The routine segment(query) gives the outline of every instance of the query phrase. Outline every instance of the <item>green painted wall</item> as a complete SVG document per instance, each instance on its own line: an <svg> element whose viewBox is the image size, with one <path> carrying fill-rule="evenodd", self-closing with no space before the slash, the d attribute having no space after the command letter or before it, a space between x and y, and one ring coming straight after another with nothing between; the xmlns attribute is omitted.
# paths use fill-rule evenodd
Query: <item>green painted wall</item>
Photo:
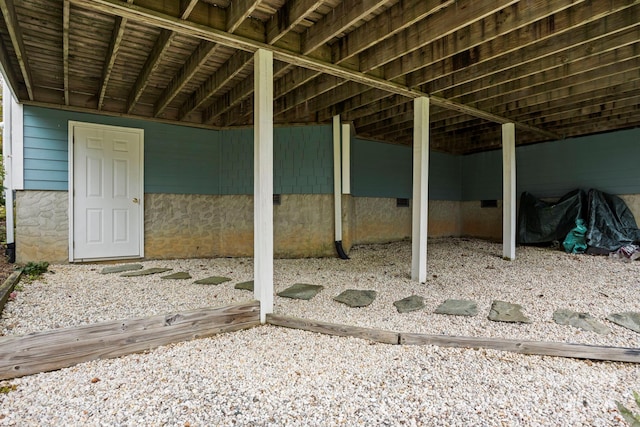
<svg viewBox="0 0 640 427"><path fill-rule="evenodd" d="M593 188L612 194L640 194L640 179L638 175L638 163L640 159L640 128L526 146L516 148L516 174L518 195L525 190L539 197L558 197L574 189L581 188L587 190ZM498 150L462 156L462 200L502 199L502 152Z"/></svg>
<svg viewBox="0 0 640 427"><path fill-rule="evenodd" d="M131 119L35 107L24 106L24 147L25 190L68 190L68 120L145 129L145 193L203 194L253 194L253 129L216 131ZM332 146L330 126L274 128L274 192L284 194L323 194L332 192Z"/></svg>
<svg viewBox="0 0 640 427"><path fill-rule="evenodd" d="M412 198L412 148L410 147L354 138L351 143L352 192L353 196L370 197ZM431 151L429 162L430 177L429 182L429 198L433 200L459 200L461 196L461 173L459 157Z"/></svg>

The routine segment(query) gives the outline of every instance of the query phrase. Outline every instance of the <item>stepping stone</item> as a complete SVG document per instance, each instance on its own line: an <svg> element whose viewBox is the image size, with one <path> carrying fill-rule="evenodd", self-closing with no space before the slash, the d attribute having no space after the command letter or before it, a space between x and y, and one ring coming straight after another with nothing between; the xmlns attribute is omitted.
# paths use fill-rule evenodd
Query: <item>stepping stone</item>
<svg viewBox="0 0 640 427"><path fill-rule="evenodd" d="M227 277L216 276L212 276L207 278L198 280L193 283L197 284L212 285L216 285L229 281L231 281L231 279Z"/></svg>
<svg viewBox="0 0 640 427"><path fill-rule="evenodd" d="M393 304L396 308L399 313L405 313L415 311L424 308L424 298L416 295L413 295L394 302Z"/></svg>
<svg viewBox="0 0 640 427"><path fill-rule="evenodd" d="M566 309L557 309L553 315L553 319L557 324L564 325L569 325L586 331L593 332L604 335L605 335L612 331L606 326L595 319L594 317L587 313L581 313Z"/></svg>
<svg viewBox="0 0 640 427"><path fill-rule="evenodd" d="M178 272L165 276L160 277L163 279L176 279L174 280L183 279L190 279L193 277L187 272Z"/></svg>
<svg viewBox="0 0 640 427"><path fill-rule="evenodd" d="M100 274L104 274L117 273L142 269L144 267L140 264L124 264L126 265L121 265L103 268Z"/></svg>
<svg viewBox="0 0 640 427"><path fill-rule="evenodd" d="M435 314L442 314L464 316L473 316L477 315L478 311L477 303L472 300L465 300L447 299L435 309Z"/></svg>
<svg viewBox="0 0 640 427"><path fill-rule="evenodd" d="M618 325L626 328L638 333L640 333L640 312L624 312L620 313L610 314L606 319Z"/></svg>
<svg viewBox="0 0 640 427"><path fill-rule="evenodd" d="M319 293L324 287L320 285L305 284L301 283L296 283L288 288L276 294L282 297L296 299L309 300Z"/></svg>
<svg viewBox="0 0 640 427"><path fill-rule="evenodd" d="M351 307L365 307L371 304L375 300L376 296L376 290L358 290L348 289L343 292L339 295L333 298L334 300L345 304Z"/></svg>
<svg viewBox="0 0 640 427"><path fill-rule="evenodd" d="M253 281L248 281L239 283L234 286L235 289L245 290L254 292L254 281L252 280Z"/></svg>
<svg viewBox="0 0 640 427"><path fill-rule="evenodd" d="M142 276L149 275L166 272L172 270L169 268L150 268L148 269L142 270L129 272L122 274L121 277L125 277Z"/></svg>
<svg viewBox="0 0 640 427"><path fill-rule="evenodd" d="M531 320L522 313L522 306L518 304L514 304L502 301L494 300L488 317L489 320L500 322L525 323L531 323Z"/></svg>

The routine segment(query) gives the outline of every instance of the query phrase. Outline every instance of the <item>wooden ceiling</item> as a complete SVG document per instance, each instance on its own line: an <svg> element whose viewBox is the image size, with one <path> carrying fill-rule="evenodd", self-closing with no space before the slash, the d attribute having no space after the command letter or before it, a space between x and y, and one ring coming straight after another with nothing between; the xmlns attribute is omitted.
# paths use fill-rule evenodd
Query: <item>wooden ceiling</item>
<svg viewBox="0 0 640 427"><path fill-rule="evenodd" d="M359 136L402 144L412 144L414 97L429 95L431 102L431 147L435 150L458 154L498 148L501 142L499 123L516 122L518 145L634 127L640 125L640 1L623 0L111 0L0 0L0 59L5 77L20 101L31 104L179 122L192 125L218 128L251 126L253 113L253 52L260 47L274 51L274 119L277 124L329 123L333 115L340 114L343 121L352 122Z"/></svg>

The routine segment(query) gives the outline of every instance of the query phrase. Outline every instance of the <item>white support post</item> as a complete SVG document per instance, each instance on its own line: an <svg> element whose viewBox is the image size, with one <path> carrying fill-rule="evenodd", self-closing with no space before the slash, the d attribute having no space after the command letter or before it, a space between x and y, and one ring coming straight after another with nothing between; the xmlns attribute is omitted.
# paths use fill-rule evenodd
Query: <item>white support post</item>
<svg viewBox="0 0 640 427"><path fill-rule="evenodd" d="M502 125L503 176L503 259L515 260L516 255L515 251L516 233L516 170L515 137L515 127L514 123L506 123Z"/></svg>
<svg viewBox="0 0 640 427"><path fill-rule="evenodd" d="M273 53L259 48L254 55L254 204L254 298L260 301L260 323L266 323L266 314L273 312L273 295L274 291L273 280L273 135Z"/></svg>
<svg viewBox="0 0 640 427"><path fill-rule="evenodd" d="M351 126L348 124L342 124L342 194L350 194L350 146Z"/></svg>
<svg viewBox="0 0 640 427"><path fill-rule="evenodd" d="M413 150L413 179L412 234L412 267L411 274L412 280L422 283L426 282L427 270L427 245L428 203L428 177L429 155L429 98L425 97L414 98L414 127Z"/></svg>
<svg viewBox="0 0 640 427"><path fill-rule="evenodd" d="M334 170L334 218L335 242L342 242L342 225L341 180L341 132L340 115L333 116L333 146L334 160L333 164Z"/></svg>

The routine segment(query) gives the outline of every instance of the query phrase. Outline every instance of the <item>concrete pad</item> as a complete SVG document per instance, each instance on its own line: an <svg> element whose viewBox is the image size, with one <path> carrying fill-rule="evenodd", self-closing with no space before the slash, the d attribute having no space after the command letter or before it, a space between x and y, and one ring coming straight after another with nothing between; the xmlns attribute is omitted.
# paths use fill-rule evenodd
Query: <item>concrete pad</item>
<svg viewBox="0 0 640 427"><path fill-rule="evenodd" d="M477 315L478 311L477 303L472 300L467 300L447 299L435 309L435 314L442 314L464 316L473 316Z"/></svg>
<svg viewBox="0 0 640 427"><path fill-rule="evenodd" d="M236 289L251 291L253 292L254 290L254 282L252 279L251 281L241 282L242 283L238 283L233 287Z"/></svg>
<svg viewBox="0 0 640 427"><path fill-rule="evenodd" d="M278 293L277 294L278 296L288 298L305 300L309 300L319 293L324 287L320 285L305 284L301 283L297 283Z"/></svg>
<svg viewBox="0 0 640 427"><path fill-rule="evenodd" d="M172 279L176 280L185 279L190 279L193 277L187 272L178 272L165 276L160 277L163 279Z"/></svg>
<svg viewBox="0 0 640 427"><path fill-rule="evenodd" d="M502 301L494 300L489 314L488 319L493 321L500 322L525 323L531 323L531 320L522 313L522 306L520 305Z"/></svg>
<svg viewBox="0 0 640 427"><path fill-rule="evenodd" d="M405 298L394 302L393 305L397 308L398 313L405 313L419 310L424 308L424 298L420 296L414 295Z"/></svg>
<svg viewBox="0 0 640 427"><path fill-rule="evenodd" d="M590 332L595 332L599 334L605 335L611 332L610 328L598 321L592 316L590 314L577 312L567 309L558 309L553 314L553 320L558 324L571 326Z"/></svg>
<svg viewBox="0 0 640 427"><path fill-rule="evenodd" d="M217 285L231 280L231 279L227 277L216 276L212 276L204 279L201 279L194 282L196 284L213 285Z"/></svg>
<svg viewBox="0 0 640 427"><path fill-rule="evenodd" d="M348 289L343 292L337 296L333 298L334 300L345 304L351 307L365 307L371 304L375 299L377 294L375 290L358 290Z"/></svg>
<svg viewBox="0 0 640 427"><path fill-rule="evenodd" d="M150 275L154 274L161 273L172 270L173 269L167 268L151 268L143 270L128 272L121 275L121 277L128 277L141 276Z"/></svg>
<svg viewBox="0 0 640 427"><path fill-rule="evenodd" d="M624 312L620 313L611 313L606 319L618 325L626 328L638 333L640 333L640 312Z"/></svg>
<svg viewBox="0 0 640 427"><path fill-rule="evenodd" d="M117 273L142 269L144 267L140 264L124 264L126 265L121 265L108 267L104 267L101 271L100 274L106 274Z"/></svg>

